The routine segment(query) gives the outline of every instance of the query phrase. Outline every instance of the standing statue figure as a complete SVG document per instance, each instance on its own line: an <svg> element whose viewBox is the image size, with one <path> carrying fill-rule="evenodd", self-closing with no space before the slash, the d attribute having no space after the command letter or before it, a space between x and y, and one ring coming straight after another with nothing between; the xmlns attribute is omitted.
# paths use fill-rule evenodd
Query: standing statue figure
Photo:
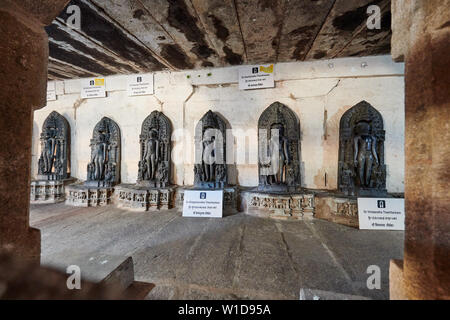
<svg viewBox="0 0 450 320"><path fill-rule="evenodd" d="M204 170L203 169L204 175L204 181L206 182L215 181L215 163L216 149L215 138L216 137L212 136L208 139L205 139L203 142L202 158L203 162Z"/></svg>
<svg viewBox="0 0 450 320"><path fill-rule="evenodd" d="M56 203L65 199L65 186L74 180L70 178L70 165L69 161L70 139L70 126L66 119L56 111L52 111L45 120L42 126L42 131L40 135L40 140L41 152L37 164L38 168L36 178L31 181L30 196L31 203Z"/></svg>
<svg viewBox="0 0 450 320"><path fill-rule="evenodd" d="M141 133L139 137L140 149L140 160L138 166L138 175L137 184L140 186L154 189L167 187L170 183L170 178L171 174L170 170L171 148L171 135L172 129L170 121L162 112L154 111L143 121L141 128Z"/></svg>
<svg viewBox="0 0 450 320"><path fill-rule="evenodd" d="M375 108L365 101L361 101L343 114L340 120L339 127L339 151L338 174L338 190L346 195L357 196L377 197L386 194L386 166L384 162L384 148L385 134L382 115Z"/></svg>
<svg viewBox="0 0 450 320"><path fill-rule="evenodd" d="M104 132L100 131L99 130L98 141L94 146L93 159L92 161L94 165L94 176L95 180L102 180L104 175L105 170L105 166L108 161L107 157L108 155L108 145L106 141L106 137Z"/></svg>
<svg viewBox="0 0 450 320"><path fill-rule="evenodd" d="M378 156L376 149L377 141L376 137L372 134L372 130L370 124L366 122L362 122L357 125L355 129L354 146L354 164L357 169L360 185L364 187L370 187L371 178L374 165L374 160L377 166L379 164Z"/></svg>
<svg viewBox="0 0 450 320"><path fill-rule="evenodd" d="M276 141L272 136L269 143L268 150L271 161L271 166L273 171L272 180L277 184L284 184L286 180L287 174L287 166L290 165L289 141L285 134L283 125L279 124L273 124L271 131L271 136L272 134L272 130L278 130L278 138Z"/></svg>
<svg viewBox="0 0 450 320"><path fill-rule="evenodd" d="M158 133L154 128L150 132L150 137L146 140L143 158L144 158L146 162L147 180L154 180L160 158L159 151L160 147L160 143L158 139Z"/></svg>
<svg viewBox="0 0 450 320"><path fill-rule="evenodd" d="M42 152L42 157L44 164L44 174L48 174L52 172L53 165L55 157L56 143L56 135L55 128L50 128L47 133L47 136L44 142L44 148Z"/></svg>
<svg viewBox="0 0 450 320"><path fill-rule="evenodd" d="M301 186L300 163L300 124L297 115L285 105L278 102L274 102L267 108L262 113L258 121L258 148L259 164L258 168L259 178L258 190L268 192L272 191L277 192L296 192Z"/></svg>
<svg viewBox="0 0 450 320"><path fill-rule="evenodd" d="M195 128L195 154L194 177L194 188L219 189L225 188L228 178L226 164L226 123L219 114L209 110L198 122Z"/></svg>

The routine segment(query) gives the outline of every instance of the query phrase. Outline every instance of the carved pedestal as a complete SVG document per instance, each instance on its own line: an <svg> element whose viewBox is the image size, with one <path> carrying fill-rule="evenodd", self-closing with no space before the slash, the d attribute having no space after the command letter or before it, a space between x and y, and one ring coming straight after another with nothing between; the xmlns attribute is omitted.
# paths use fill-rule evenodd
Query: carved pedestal
<svg viewBox="0 0 450 320"><path fill-rule="evenodd" d="M73 185L66 186L66 204L68 205L80 207L91 207L104 206L108 205L111 201L111 197L114 189L110 187L93 187L87 186L83 184L77 184Z"/></svg>
<svg viewBox="0 0 450 320"><path fill-rule="evenodd" d="M115 199L117 202L118 207L128 209L139 211L148 211L173 208L175 188L171 187L163 188L152 188L136 185L129 185L123 184L115 187Z"/></svg>
<svg viewBox="0 0 450 320"><path fill-rule="evenodd" d="M31 182L30 197L30 202L34 204L55 203L61 202L65 200L65 186L71 183L73 183L75 179L66 179L64 180L34 180Z"/></svg>
<svg viewBox="0 0 450 320"><path fill-rule="evenodd" d="M237 211L237 205L238 191L236 187L226 187L228 188L223 188L224 193L224 197L223 201L224 205L224 213L236 213ZM181 210L183 209L184 195L185 190L188 190L192 188L178 188L176 194L176 200L175 202L177 209ZM207 189L207 191L214 191L214 189ZM196 191L199 188L195 188Z"/></svg>
<svg viewBox="0 0 450 320"><path fill-rule="evenodd" d="M41 181L37 180L31 182L30 196L30 203L55 203L59 202L64 201L65 197L64 190L64 183L61 181Z"/></svg>
<svg viewBox="0 0 450 320"><path fill-rule="evenodd" d="M321 219L348 226L355 227L359 227L357 197L343 197L338 195L328 194L324 195L316 195L315 202L316 208L316 212L315 217Z"/></svg>
<svg viewBox="0 0 450 320"><path fill-rule="evenodd" d="M315 208L314 194L307 194L299 193L285 194L267 193L249 190L249 191L241 191L241 209L244 213L255 216L268 218L287 219L298 219L311 218L314 216Z"/></svg>

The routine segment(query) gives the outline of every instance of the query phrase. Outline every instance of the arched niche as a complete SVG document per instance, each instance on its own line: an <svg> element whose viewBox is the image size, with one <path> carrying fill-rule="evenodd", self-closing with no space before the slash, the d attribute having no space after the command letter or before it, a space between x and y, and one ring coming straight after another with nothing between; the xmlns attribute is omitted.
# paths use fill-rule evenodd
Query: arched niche
<svg viewBox="0 0 450 320"><path fill-rule="evenodd" d="M157 111L153 111L144 121L141 128L140 141L140 158L137 184L152 187L165 187L170 184L171 170L171 143L172 127L169 119L161 112Z"/></svg>
<svg viewBox="0 0 450 320"><path fill-rule="evenodd" d="M226 122L216 113L209 110L200 120L197 124L195 130L195 153L194 176L194 186L205 188L224 188L227 184L228 178L226 160Z"/></svg>
<svg viewBox="0 0 450 320"><path fill-rule="evenodd" d="M261 115L258 122L258 139L259 143L258 147L259 159L258 167L259 173L259 184L258 189L264 191L294 191L301 187L300 162L300 123L295 113L285 105L279 102L273 102Z"/></svg>
<svg viewBox="0 0 450 320"><path fill-rule="evenodd" d="M43 123L42 131L40 136L41 146L41 154L38 163L38 180L63 180L69 178L70 174L70 127L68 122L65 117L55 111L52 111Z"/></svg>
<svg viewBox="0 0 450 320"><path fill-rule="evenodd" d="M340 121L339 136L338 190L349 195L371 195L375 196L386 192L386 167L384 163L384 150L385 132L383 126L383 119L380 113L366 101L362 101L345 112Z"/></svg>
<svg viewBox="0 0 450 320"><path fill-rule="evenodd" d="M91 150L91 160L87 167L87 180L86 184L98 187L110 187L120 182L121 149L121 141L120 130L118 124L108 117L103 117L95 126L90 144Z"/></svg>

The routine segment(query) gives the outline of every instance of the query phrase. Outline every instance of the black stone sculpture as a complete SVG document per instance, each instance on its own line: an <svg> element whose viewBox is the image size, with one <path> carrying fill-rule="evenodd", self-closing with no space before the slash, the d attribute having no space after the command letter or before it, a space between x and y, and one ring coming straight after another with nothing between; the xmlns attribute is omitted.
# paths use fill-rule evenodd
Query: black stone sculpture
<svg viewBox="0 0 450 320"><path fill-rule="evenodd" d="M42 180L57 181L69 178L70 174L69 157L70 135L70 127L67 120L57 112L53 111L45 120L40 138L42 151L38 163L38 180Z"/></svg>
<svg viewBox="0 0 450 320"><path fill-rule="evenodd" d="M91 149L91 160L87 167L87 178L86 185L94 187L110 187L118 183L120 179L120 156L121 152L120 137L120 130L118 125L112 120L104 116L94 129L90 145Z"/></svg>
<svg viewBox="0 0 450 320"><path fill-rule="evenodd" d="M168 186L171 175L170 158L171 160L171 137L172 131L170 121L162 112L154 111L143 121L140 138L141 154L139 164L138 179L137 184L142 186L163 188Z"/></svg>
<svg viewBox="0 0 450 320"><path fill-rule="evenodd" d="M203 116L197 125L195 131L195 144L194 187L212 189L224 188L227 184L226 148L226 125L223 119L216 113L210 110Z"/></svg>
<svg viewBox="0 0 450 320"><path fill-rule="evenodd" d="M338 187L340 191L348 195L375 196L386 194L386 167L384 163L384 150L385 132L383 129L383 120L380 113L366 101L362 101L344 113L340 121L338 181Z"/></svg>
<svg viewBox="0 0 450 320"><path fill-rule="evenodd" d="M277 192L289 192L296 191L301 187L300 164L300 146L299 142L300 138L300 125L295 113L286 106L278 102L274 102L261 114L258 124L259 158L259 184L258 188L260 191Z"/></svg>

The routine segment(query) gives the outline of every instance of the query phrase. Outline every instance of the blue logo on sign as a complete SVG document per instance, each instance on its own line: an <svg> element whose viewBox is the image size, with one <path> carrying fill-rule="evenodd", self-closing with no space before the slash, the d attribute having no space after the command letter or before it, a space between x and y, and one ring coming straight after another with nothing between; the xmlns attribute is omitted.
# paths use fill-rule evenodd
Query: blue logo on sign
<svg viewBox="0 0 450 320"><path fill-rule="evenodd" d="M206 199L206 193L205 192L201 192L200 195L200 199Z"/></svg>

